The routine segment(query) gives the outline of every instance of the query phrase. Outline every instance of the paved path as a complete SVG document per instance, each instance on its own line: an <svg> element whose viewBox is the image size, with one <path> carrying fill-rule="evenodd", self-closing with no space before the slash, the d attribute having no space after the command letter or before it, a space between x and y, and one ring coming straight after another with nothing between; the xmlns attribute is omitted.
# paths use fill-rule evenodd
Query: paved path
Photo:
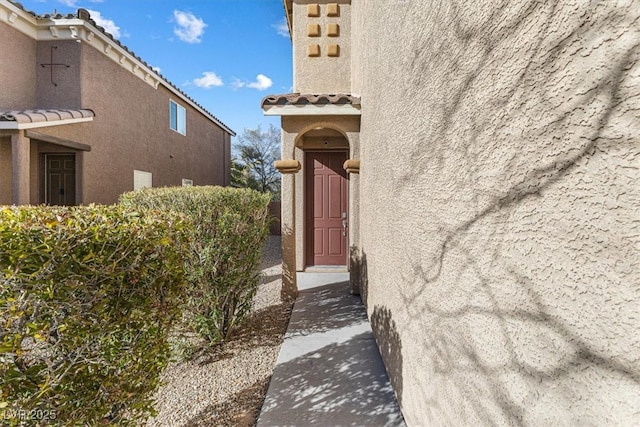
<svg viewBox="0 0 640 427"><path fill-rule="evenodd" d="M298 284L300 295L295 303L288 328L258 421L257 426L405 426L376 345L361 299L349 293L348 273L298 273Z"/></svg>

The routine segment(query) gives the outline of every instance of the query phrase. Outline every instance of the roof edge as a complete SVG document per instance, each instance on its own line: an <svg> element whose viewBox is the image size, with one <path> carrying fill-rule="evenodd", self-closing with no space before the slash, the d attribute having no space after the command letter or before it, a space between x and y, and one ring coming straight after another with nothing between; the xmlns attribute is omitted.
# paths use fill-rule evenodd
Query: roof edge
<svg viewBox="0 0 640 427"><path fill-rule="evenodd" d="M149 64L129 49L94 21L86 9L79 8L76 14L39 15L24 8L19 2L12 0L0 1L0 7L4 6L7 10L6 16L0 13L0 19L10 26L36 40L74 40L88 44L154 88L161 84L233 137L237 133L157 71Z"/></svg>
<svg viewBox="0 0 640 427"><path fill-rule="evenodd" d="M361 115L360 97L349 94L311 94L289 93L290 94L273 95L269 95L262 99L261 105L264 115L270 116L275 115L283 116L306 115L316 115L357 116Z"/></svg>

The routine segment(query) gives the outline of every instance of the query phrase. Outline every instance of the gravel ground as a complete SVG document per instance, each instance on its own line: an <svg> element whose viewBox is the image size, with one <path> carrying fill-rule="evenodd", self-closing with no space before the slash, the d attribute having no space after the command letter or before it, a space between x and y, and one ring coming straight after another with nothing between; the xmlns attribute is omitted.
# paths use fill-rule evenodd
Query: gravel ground
<svg viewBox="0 0 640 427"><path fill-rule="evenodd" d="M254 301L254 308L251 316L234 335L230 340L199 355L191 361L171 364L162 376L163 385L155 395L157 416L147 421L147 426L251 426L255 425L275 364L291 312L291 304L283 304L280 299L281 283L281 248L279 236L270 236L264 247L262 270L264 276Z"/></svg>

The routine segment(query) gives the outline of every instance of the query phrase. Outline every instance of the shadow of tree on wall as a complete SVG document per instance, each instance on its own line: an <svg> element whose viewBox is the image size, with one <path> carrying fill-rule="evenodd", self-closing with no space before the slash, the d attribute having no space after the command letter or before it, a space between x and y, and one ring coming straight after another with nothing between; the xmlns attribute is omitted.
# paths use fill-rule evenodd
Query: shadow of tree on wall
<svg viewBox="0 0 640 427"><path fill-rule="evenodd" d="M368 308L367 304L368 292L368 277L366 253L360 251L358 247L352 246L350 249L350 269L351 293L355 295L360 295L365 306Z"/></svg>
<svg viewBox="0 0 640 427"><path fill-rule="evenodd" d="M384 364L391 383L396 395L399 405L402 406L402 385L403 381L402 372L403 365L402 346L401 338L397 330L397 326L392 317L392 313L388 308L381 306L375 306L370 321L373 332Z"/></svg>
<svg viewBox="0 0 640 427"><path fill-rule="evenodd" d="M284 301L290 302L294 301L298 294L297 286L291 284L296 284L295 255L295 236L292 228L287 226L283 226L281 233L283 263L282 266L282 281L281 300Z"/></svg>
<svg viewBox="0 0 640 427"><path fill-rule="evenodd" d="M521 2L520 13L505 17L498 11L486 11L486 29L470 35L463 27L455 30L457 49L439 49L441 58L434 58L425 45L436 40L420 40L406 61L409 69L404 75L407 99L415 99L414 90L428 85L437 64L451 65L451 80L437 112L425 111L425 125L412 137L428 136L408 149L406 173L398 172L391 183L400 195L399 209L420 194L424 199L441 190L431 215L442 213L442 220L430 218L414 228L429 234L408 256L410 269L401 273L403 303L411 317L401 325L415 331L419 347L433 372L409 380L414 391L419 383L434 393L425 400L426 411L440 424L454 424L461 419L478 420L487 424L557 424L559 418L569 424L593 424L599 415L615 424L618 409L640 414L638 344L632 329L638 317L616 318L617 324L593 325L591 332L580 328L581 311L579 295L587 286L555 277L580 277L583 263L577 250L571 266L549 265L548 270L564 268L571 271L548 271L532 280L531 265L539 261L534 256L516 261L508 254L518 242L500 242L509 231L510 215L524 204L541 204L540 212L531 209L530 216L544 217L545 209L571 211L570 201L544 199L556 184L584 169L588 180L602 154L631 158L637 154L626 149L639 141L633 130L621 128L638 119L636 102L627 102L631 95L638 99L637 73L640 56L640 45L637 40L618 43L619 52L607 63L582 74L577 65L563 63L567 56L585 58L593 48L617 40L623 33L598 29L637 29L638 18L621 16L623 8L602 17L602 3L592 3L571 11L564 10L561 2ZM616 305L615 291L628 291L630 303L638 292L637 283L618 283L615 272L605 270L603 276L590 278L596 308ZM486 96L478 85L504 82L497 66L511 66L504 43L513 35L514 47L521 43L523 59L509 86ZM620 348L609 348L605 339L596 342L593 335L609 329L620 336ZM490 164L490 150L513 150L502 164ZM576 312L568 316L553 303L554 295L561 295ZM475 61L469 66L467 47L479 45ZM539 36L522 43L528 27L539 29ZM530 127L509 126L528 113ZM537 229L524 227L521 243ZM545 75L563 90L554 94ZM553 19L559 15L565 20L559 29ZM561 250L555 246L541 244L541 250ZM462 60L444 58L454 51ZM599 184L586 181L586 190ZM622 354L625 343L631 354ZM438 30L427 34L440 37ZM543 203L560 203L550 208ZM406 384L405 401L410 398ZM505 33L491 32L500 27ZM418 214L412 205L409 213Z"/></svg>
<svg viewBox="0 0 640 427"><path fill-rule="evenodd" d="M509 262L508 248L502 248L500 241L513 210L531 199L542 198L549 188L607 150L603 146L615 138L609 130L611 118L625 101L620 88L628 92L634 83L625 79L639 64L640 44L636 42L625 47L602 75L591 76L592 86L576 92L559 107L550 99L530 97L553 112L538 128L522 129L522 136L534 140L562 136L536 152L540 161L526 163L526 154L516 153L499 172L512 181L503 188L471 193L464 210L451 212L448 222L428 225L437 241L432 260L415 256L410 269L401 275L405 286L401 295L410 317L408 324L419 325L421 345L437 380L427 387L449 393L424 401L429 413L442 424L451 424L461 419L491 424L510 423L521 426L536 420L543 424L554 424L557 415L572 424L592 424L594 414L607 416L617 409L614 402L597 402L598 394L637 392L640 379L636 341L628 344L634 355L617 354L594 340L548 303L551 297L540 292L539 282L535 283L522 268ZM423 143L414 147L413 158L433 157L431 175L446 174L447 157L456 159L463 166L457 169L459 188L473 188L487 166L486 159L479 157L477 139L487 137L485 129L504 127L525 108L524 102L516 109L507 111L501 123L491 123L492 112L472 117L477 120L465 134L460 129L461 111L468 107L475 82L489 62L495 46L487 39L484 54L450 95L451 102L443 110L442 128L430 136L445 140L440 149L425 151ZM498 101L507 105L526 86L536 82L532 75L544 68L563 67L556 60L584 40L598 39L592 26L580 24L550 48L542 43L557 5L546 9L548 15L540 30L541 36L531 44L528 62L509 91L505 90ZM415 164L408 174L397 178L393 183L408 195L416 191ZM429 52L416 51L412 67L426 71ZM586 286L579 283L557 283L557 287L566 287L567 300ZM568 132L577 120L571 115L589 111L578 134ZM631 396L621 407L640 414L640 400ZM630 327L636 320L621 318L619 327L626 328L624 339L631 340ZM535 1L524 9L518 25L526 23ZM593 282L594 288L606 288L608 276ZM521 302L505 303L511 295L522 294ZM620 17L613 13L606 19L612 27ZM606 386L605 390L588 389L589 382ZM544 405L563 408L546 414ZM445 407L449 400L467 407ZM576 307L573 316L580 318L580 308ZM505 273L498 283L496 271ZM416 79L427 78L429 73L423 72ZM580 18L589 20L588 9ZM601 305L608 304L604 291ZM517 25L506 32L516 33ZM456 296L448 297L447 292L457 292ZM577 261L572 268L581 269ZM631 288L635 283L622 284Z"/></svg>
<svg viewBox="0 0 640 427"><path fill-rule="evenodd" d="M339 426L362 425L363 415L371 426L403 426L404 422L399 412L394 394L383 365L360 298L348 293L348 282L337 282L301 292L296 304L297 308L292 314L286 338L296 340L297 344L291 347L289 352L281 352L278 365L271 381L271 388L262 408L258 425L324 425ZM386 315L378 315L380 328L392 325Z"/></svg>
<svg viewBox="0 0 640 427"><path fill-rule="evenodd" d="M403 362L401 337L397 329L397 324L393 319L392 313L387 307L376 305L369 319L374 336L386 370L400 406L402 406ZM367 310L368 286L368 277L367 254L363 251L358 251L356 247L351 247L351 276L353 281L354 274L357 278L362 302Z"/></svg>

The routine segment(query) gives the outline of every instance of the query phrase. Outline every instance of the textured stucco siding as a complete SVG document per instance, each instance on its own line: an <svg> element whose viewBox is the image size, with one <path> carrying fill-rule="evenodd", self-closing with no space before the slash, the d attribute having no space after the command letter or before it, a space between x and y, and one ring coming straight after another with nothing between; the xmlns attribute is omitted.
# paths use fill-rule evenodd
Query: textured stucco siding
<svg viewBox="0 0 640 427"><path fill-rule="evenodd" d="M35 106L42 108L65 109L83 108L81 96L82 92L81 69L81 56L83 45L73 40L41 41L37 43L37 62L30 65L36 69L36 89L37 97ZM47 65L43 66L40 64L51 64L51 63L64 65Z"/></svg>
<svg viewBox="0 0 640 427"><path fill-rule="evenodd" d="M0 205L4 205L11 204L12 178L12 168L11 145L11 136L4 137L0 136Z"/></svg>
<svg viewBox="0 0 640 427"><path fill-rule="evenodd" d="M36 87L34 83L36 76L36 42L8 25L0 22L0 60L2 64L0 68L0 80L1 84L0 97L0 109L18 109L31 108L35 105L36 97Z"/></svg>
<svg viewBox="0 0 640 427"><path fill-rule="evenodd" d="M300 0L293 3L293 16L294 21L292 38L293 44L293 59L294 71L293 82L294 92L307 93L350 93L351 33L351 0L335 0L328 3L338 4L339 16L333 17L327 16L327 0ZM309 37L307 30L309 24L318 24L320 29L320 37ZM328 23L335 23L339 25L339 36L327 36L327 27ZM307 52L307 45L318 45L320 49L320 57L308 57ZM310 4L318 5L320 12L318 17L307 17L307 6ZM339 45L339 57L329 57L327 53L328 45Z"/></svg>
<svg viewBox="0 0 640 427"><path fill-rule="evenodd" d="M353 90L362 94L360 196L360 240L364 293L372 325L408 425L636 425L640 414L640 2L585 2L507 1L444 2L371 0L354 2Z"/></svg>
<svg viewBox="0 0 640 427"><path fill-rule="evenodd" d="M180 186L183 178L193 180L194 185L226 185L230 161L229 136L223 129L213 124L200 113L162 86L155 89L131 74L130 71L108 59L92 47L71 42L61 43L58 49L62 59L68 50L72 58L82 58L76 85L79 91L78 95L73 94L65 99L75 108L91 108L96 116L93 122L75 125L44 128L47 134L91 145L91 151L83 154L82 188L83 192L81 200L85 203L114 203L121 193L133 190L133 170L141 170L153 173L153 186ZM186 136L169 129L169 102L170 98L186 108ZM53 99L64 98L64 92L57 90L66 83L60 81L58 88L51 85L49 96Z"/></svg>

